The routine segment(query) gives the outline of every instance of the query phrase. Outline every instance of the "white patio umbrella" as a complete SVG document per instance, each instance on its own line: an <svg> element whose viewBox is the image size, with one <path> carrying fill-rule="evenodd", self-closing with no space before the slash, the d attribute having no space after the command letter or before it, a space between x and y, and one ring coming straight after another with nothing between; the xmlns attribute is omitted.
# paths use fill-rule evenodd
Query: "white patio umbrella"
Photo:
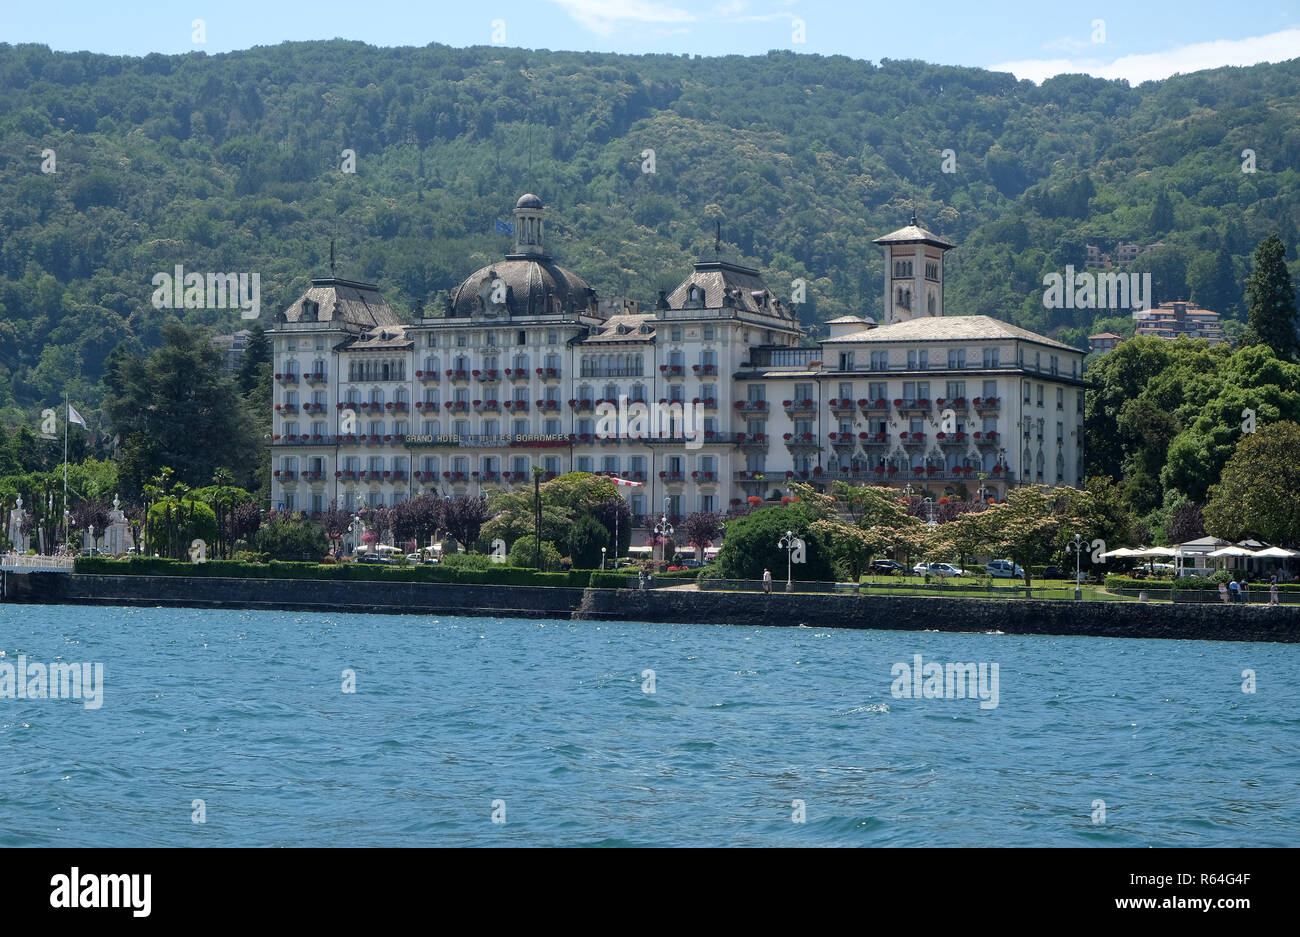
<svg viewBox="0 0 1300 937"><path fill-rule="evenodd" d="M1139 551L1129 548L1118 548L1101 554L1102 559L1119 558L1128 558L1142 555Z"/></svg>
<svg viewBox="0 0 1300 937"><path fill-rule="evenodd" d="M1227 546L1206 554L1210 558L1237 557L1252 557L1260 555L1249 550L1236 546Z"/></svg>
<svg viewBox="0 0 1300 937"><path fill-rule="evenodd" d="M1265 549L1257 551L1251 554L1254 558L1263 558L1288 559L1300 556L1300 551L1284 549L1280 547L1272 546Z"/></svg>
<svg viewBox="0 0 1300 937"><path fill-rule="evenodd" d="M1135 556L1152 557L1173 557L1177 555L1177 551L1173 548L1156 546L1158 547L1142 548L1134 553Z"/></svg>

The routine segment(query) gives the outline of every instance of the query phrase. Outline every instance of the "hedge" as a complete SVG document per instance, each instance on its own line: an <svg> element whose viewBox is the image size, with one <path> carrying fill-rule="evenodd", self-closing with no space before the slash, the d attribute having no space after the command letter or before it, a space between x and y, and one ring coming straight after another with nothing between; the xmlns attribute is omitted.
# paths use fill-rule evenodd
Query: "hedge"
<svg viewBox="0 0 1300 937"><path fill-rule="evenodd" d="M1137 579L1114 574L1106 575L1105 588L1110 591L1121 589L1155 591L1184 591L1207 590L1217 592L1220 581L1226 581L1231 577L1220 572L1208 577L1191 576L1173 580L1159 580ZM1267 592L1269 587L1267 580L1250 580L1253 592ZM1278 583L1279 592L1300 592L1300 583Z"/></svg>
<svg viewBox="0 0 1300 937"><path fill-rule="evenodd" d="M593 574L591 569L549 573L504 565L488 569L426 565L405 567L357 563L322 565L312 563L272 561L266 564L216 560L198 564L178 560L149 557L136 557L120 560L97 557L77 557L74 562L74 572L83 574L212 577L266 579L294 579L395 582L432 582L473 584L587 587Z"/></svg>

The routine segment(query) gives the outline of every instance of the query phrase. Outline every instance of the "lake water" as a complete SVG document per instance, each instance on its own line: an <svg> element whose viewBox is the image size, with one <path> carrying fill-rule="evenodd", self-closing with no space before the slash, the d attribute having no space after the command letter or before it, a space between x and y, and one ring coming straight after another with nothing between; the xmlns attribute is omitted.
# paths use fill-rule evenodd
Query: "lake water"
<svg viewBox="0 0 1300 937"><path fill-rule="evenodd" d="M0 846L832 845L1289 846L1300 845L1300 646L1283 645L646 624L154 609L0 606L0 662L103 663L102 707L71 699L0 698ZM912 666L918 653L928 662L998 664L996 708L991 698L902 698L895 665ZM355 670L355 693L343 692L344 670ZM1245 670L1254 671L1255 693L1242 692Z"/></svg>

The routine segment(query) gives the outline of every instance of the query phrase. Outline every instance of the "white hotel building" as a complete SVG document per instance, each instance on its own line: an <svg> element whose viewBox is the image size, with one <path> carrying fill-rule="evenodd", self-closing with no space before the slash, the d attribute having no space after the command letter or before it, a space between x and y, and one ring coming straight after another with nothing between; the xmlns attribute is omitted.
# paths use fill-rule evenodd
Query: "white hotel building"
<svg viewBox="0 0 1300 937"><path fill-rule="evenodd" d="M915 494L999 497L1018 484L1076 485L1082 480L1083 351L989 317L943 315L943 253L952 246L914 223L876 241L886 253L885 326L851 315L829 322L829 338L804 348L797 314L768 289L756 270L722 261L703 261L648 313L629 301L601 302L583 279L550 261L544 238L544 208L535 195L524 195L514 209L516 246L504 259L471 275L451 293L447 310L403 324L372 285L323 277L278 317L270 336L274 348L273 505L287 510L322 511L335 499L344 506L391 504L423 493L479 495L491 489L531 486L533 467L550 477L574 470L616 474L645 484L623 489L634 517L658 515L666 497L673 517L699 510L725 512L753 498L780 499L791 480L910 486ZM703 417L693 441L667 421L652 438L602 437L597 431L600 404L622 398L658 412L678 404Z"/></svg>

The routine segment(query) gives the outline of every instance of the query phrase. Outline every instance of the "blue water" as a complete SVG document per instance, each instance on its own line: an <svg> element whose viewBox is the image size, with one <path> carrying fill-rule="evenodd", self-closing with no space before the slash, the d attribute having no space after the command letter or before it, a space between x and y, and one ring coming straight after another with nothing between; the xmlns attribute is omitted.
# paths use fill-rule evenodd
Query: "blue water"
<svg viewBox="0 0 1300 937"><path fill-rule="evenodd" d="M0 699L0 846L838 845L1293 846L1300 844L1300 647L1290 645L677 625L152 609L0 606L0 645L9 660L104 662L104 703L97 711L72 700ZM890 668L919 654L927 661L999 663L999 706L983 710L975 699L895 699ZM356 670L356 694L342 693L343 669ZM1244 669L1256 671L1257 693L1242 693ZM194 799L205 801L206 823L193 823ZM655 693L642 692L646 669L655 670ZM1105 801L1105 823L1093 823L1096 800ZM497 800L504 801L505 823L491 822ZM803 801L806 823L793 822L795 800Z"/></svg>

